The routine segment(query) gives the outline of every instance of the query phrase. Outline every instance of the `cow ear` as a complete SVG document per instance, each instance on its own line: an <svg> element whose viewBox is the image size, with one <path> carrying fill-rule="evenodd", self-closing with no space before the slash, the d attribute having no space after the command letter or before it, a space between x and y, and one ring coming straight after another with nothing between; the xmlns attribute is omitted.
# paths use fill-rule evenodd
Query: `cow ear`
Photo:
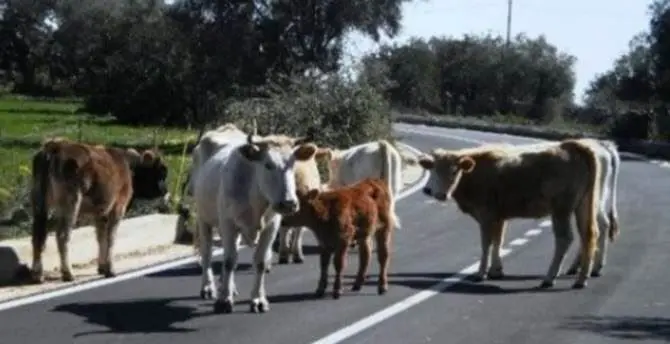
<svg viewBox="0 0 670 344"><path fill-rule="evenodd" d="M315 159L321 159L330 160L332 156L332 150L329 148L319 148L316 153L315 155Z"/></svg>
<svg viewBox="0 0 670 344"><path fill-rule="evenodd" d="M158 157L153 151L149 150L146 150L142 153L141 158L141 162L144 164L148 165L154 162L158 159Z"/></svg>
<svg viewBox="0 0 670 344"><path fill-rule="evenodd" d="M474 160L470 157L468 156L464 156L458 160L458 165L459 169L463 171L465 173L470 173L474 168L476 164Z"/></svg>
<svg viewBox="0 0 670 344"><path fill-rule="evenodd" d="M305 144L301 145L295 150L293 154L296 160L301 161L306 161L310 159L315 156L316 153L318 148L316 145L309 143L311 144Z"/></svg>
<svg viewBox="0 0 670 344"><path fill-rule="evenodd" d="M418 162L421 167L427 170L429 170L433 169L435 164L433 159L429 157L424 157L426 156L419 158Z"/></svg>
<svg viewBox="0 0 670 344"><path fill-rule="evenodd" d="M239 148L240 153L248 160L251 161L256 161L260 160L261 156L261 148L258 146L254 144L245 144Z"/></svg>

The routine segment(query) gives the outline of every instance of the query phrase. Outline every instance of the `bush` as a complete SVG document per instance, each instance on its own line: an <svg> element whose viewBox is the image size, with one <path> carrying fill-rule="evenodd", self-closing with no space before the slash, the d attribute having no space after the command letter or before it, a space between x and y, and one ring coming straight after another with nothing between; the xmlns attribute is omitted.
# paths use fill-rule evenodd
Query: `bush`
<svg viewBox="0 0 670 344"><path fill-rule="evenodd" d="M648 113L643 113L635 111L630 111L614 118L610 130L610 135L614 138L620 140L644 140L650 138L652 130L652 116Z"/></svg>
<svg viewBox="0 0 670 344"><path fill-rule="evenodd" d="M389 104L374 86L364 81L353 81L340 76L331 75L325 80L304 77L291 79L285 87L271 86L266 89L267 97L235 101L227 104L218 120L218 124L229 122L239 123L244 130L250 130L252 119L257 120L259 134L276 133L283 133L296 136L305 135L310 127L318 129L317 144L342 148L376 139L391 139L390 135L392 123Z"/></svg>

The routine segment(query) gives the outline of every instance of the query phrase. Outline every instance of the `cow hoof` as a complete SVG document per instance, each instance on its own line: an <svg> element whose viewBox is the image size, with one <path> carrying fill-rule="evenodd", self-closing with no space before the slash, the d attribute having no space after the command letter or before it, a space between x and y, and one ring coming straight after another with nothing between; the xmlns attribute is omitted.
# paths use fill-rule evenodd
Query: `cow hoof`
<svg viewBox="0 0 670 344"><path fill-rule="evenodd" d="M223 313L227 314L232 313L233 307L233 302L230 300L221 300L223 301L216 300L214 304L214 313L219 314Z"/></svg>
<svg viewBox="0 0 670 344"><path fill-rule="evenodd" d="M74 277L72 273L73 272L67 271L63 271L61 275L61 280L64 282L70 282L74 281Z"/></svg>
<svg viewBox="0 0 670 344"><path fill-rule="evenodd" d="M351 290L352 291L356 292L361 290L362 288L362 284L360 283L354 283L356 284L352 285Z"/></svg>
<svg viewBox="0 0 670 344"><path fill-rule="evenodd" d="M338 299L339 299L341 295L341 291L333 291L332 296L332 298L337 300Z"/></svg>
<svg viewBox="0 0 670 344"><path fill-rule="evenodd" d="M600 277L602 275L602 271L600 270L593 270L590 275L592 277Z"/></svg>
<svg viewBox="0 0 670 344"><path fill-rule="evenodd" d="M212 299L213 297L213 292L211 289L207 288L200 291L200 295L201 299Z"/></svg>
<svg viewBox="0 0 670 344"><path fill-rule="evenodd" d="M264 313L268 311L269 311L270 307L269 306L269 302L266 300L257 299L259 300L253 300L250 304L250 311L253 313Z"/></svg>
<svg viewBox="0 0 670 344"><path fill-rule="evenodd" d="M31 274L30 281L31 283L36 284L42 284L44 281L44 277L41 275L43 274Z"/></svg>
<svg viewBox="0 0 670 344"><path fill-rule="evenodd" d="M388 292L388 287L386 286L379 286L378 289L378 295L382 295L386 294L387 290Z"/></svg>
<svg viewBox="0 0 670 344"><path fill-rule="evenodd" d="M586 288L587 284L587 282L585 281L582 282L578 281L573 284L572 289L582 289Z"/></svg>
<svg viewBox="0 0 670 344"><path fill-rule="evenodd" d="M296 264L300 264L304 263L304 258L301 256L293 256L293 263Z"/></svg>
<svg viewBox="0 0 670 344"><path fill-rule="evenodd" d="M471 279L472 282L477 283L481 282L485 280L485 278L484 276L480 274L475 274L477 275L473 275Z"/></svg>
<svg viewBox="0 0 670 344"><path fill-rule="evenodd" d="M554 281L543 281L540 285L539 287L542 289L545 289L550 288L554 286Z"/></svg>
<svg viewBox="0 0 670 344"><path fill-rule="evenodd" d="M289 260L287 256L280 256L278 260L278 264L288 264L289 262Z"/></svg>
<svg viewBox="0 0 670 344"><path fill-rule="evenodd" d="M487 278L491 280L501 280L504 278L504 274L502 270L493 270L488 273Z"/></svg>

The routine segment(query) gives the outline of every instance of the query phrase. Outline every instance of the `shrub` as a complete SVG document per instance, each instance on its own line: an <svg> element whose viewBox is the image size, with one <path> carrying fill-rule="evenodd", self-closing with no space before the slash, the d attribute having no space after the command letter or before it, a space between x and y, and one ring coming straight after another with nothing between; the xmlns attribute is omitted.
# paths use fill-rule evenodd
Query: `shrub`
<svg viewBox="0 0 670 344"><path fill-rule="evenodd" d="M643 113L635 111L629 111L619 116L615 117L611 125L610 134L613 138L620 140L643 140L649 138L652 130L652 116L648 113Z"/></svg>
<svg viewBox="0 0 670 344"><path fill-rule="evenodd" d="M274 133L283 133L296 136L305 135L310 127L315 127L318 131L317 144L343 148L380 138L390 139L392 122L388 103L374 86L364 81L353 81L342 76L330 75L324 80L304 77L291 79L285 86L270 85L266 90L267 97L229 102L218 119L218 123L232 122L239 123L244 130L250 130L252 118L257 120L259 134Z"/></svg>

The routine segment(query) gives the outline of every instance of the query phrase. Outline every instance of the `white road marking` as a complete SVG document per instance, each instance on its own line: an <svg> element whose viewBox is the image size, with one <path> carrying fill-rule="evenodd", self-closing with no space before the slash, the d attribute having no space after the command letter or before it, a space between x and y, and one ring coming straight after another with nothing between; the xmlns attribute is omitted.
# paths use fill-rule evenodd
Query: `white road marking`
<svg viewBox="0 0 670 344"><path fill-rule="evenodd" d="M478 271L479 261L478 261L458 271L457 276L446 278L426 289L402 300L366 317L328 335L316 341L311 344L331 344L338 343L355 335L424 301L434 296L439 294L450 287L462 281L469 275ZM501 257L507 256L513 250L502 248L500 253Z"/></svg>
<svg viewBox="0 0 670 344"><path fill-rule="evenodd" d="M538 226L541 227L551 227L551 220L545 220L541 222Z"/></svg>
<svg viewBox="0 0 670 344"><path fill-rule="evenodd" d="M530 229L523 235L528 236L536 236L542 233L542 230L540 229Z"/></svg>
<svg viewBox="0 0 670 344"><path fill-rule="evenodd" d="M522 238L517 238L513 240L510 242L509 243L510 246L521 246L525 244L529 241L529 239L521 237Z"/></svg>
<svg viewBox="0 0 670 344"><path fill-rule="evenodd" d="M199 257L193 256L151 266L120 274L111 278L103 278L91 281L81 282L80 283L65 287L29 295L0 303L0 311L64 296L79 292L109 285L174 268L184 265L198 262ZM421 189L428 179L428 174L424 171L420 180L410 187L399 193L396 199L399 200L404 198ZM422 154L419 150L406 144L399 142L403 146L417 155ZM223 249L219 248L213 250L213 257L217 256L223 253ZM240 246L239 250L247 246Z"/></svg>

